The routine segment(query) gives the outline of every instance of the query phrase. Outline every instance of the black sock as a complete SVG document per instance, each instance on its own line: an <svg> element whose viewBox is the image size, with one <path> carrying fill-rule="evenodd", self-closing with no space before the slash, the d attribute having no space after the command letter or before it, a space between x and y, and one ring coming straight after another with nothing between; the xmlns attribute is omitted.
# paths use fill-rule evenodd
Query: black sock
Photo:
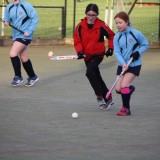
<svg viewBox="0 0 160 160"><path fill-rule="evenodd" d="M126 88L122 88L121 90L122 102L124 107L128 109L130 109L130 97L131 93L130 95L130 90L127 86Z"/></svg>
<svg viewBox="0 0 160 160"><path fill-rule="evenodd" d="M22 63L24 68L27 73L29 77L34 77L35 75L32 65L31 60L30 62L29 58L27 62L24 62Z"/></svg>
<svg viewBox="0 0 160 160"><path fill-rule="evenodd" d="M10 57L12 64L15 74L15 76L17 76L21 77L21 62L18 56L14 57Z"/></svg>

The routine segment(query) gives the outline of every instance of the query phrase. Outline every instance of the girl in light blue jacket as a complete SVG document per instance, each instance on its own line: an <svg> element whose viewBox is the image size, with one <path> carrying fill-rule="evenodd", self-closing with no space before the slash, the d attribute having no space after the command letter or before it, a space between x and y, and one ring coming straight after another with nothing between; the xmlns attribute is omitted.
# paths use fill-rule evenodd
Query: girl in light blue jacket
<svg viewBox="0 0 160 160"><path fill-rule="evenodd" d="M117 75L119 75L123 71L121 70L125 70L125 74L123 74L119 80L116 85L116 92L120 94L121 94L123 106L117 114L119 116L126 116L131 114L130 107L130 100L131 96L135 89L136 88L132 85L129 84L134 80L135 76L139 76L141 68L142 62L142 55L149 47L149 43L141 32L131 27L130 26L129 16L124 12L118 12L114 18L117 28L119 32L115 35L114 40L114 53L118 61ZM129 66L127 66L127 64L131 57L134 58Z"/></svg>
<svg viewBox="0 0 160 160"><path fill-rule="evenodd" d="M22 31L23 32L20 32L12 27L12 35L13 43L12 47L10 51L10 56L14 71L15 75L12 82L10 83L14 86L18 86L23 82L23 78L21 72L21 62L28 76L27 83L24 85L28 86L32 86L39 78L35 73L31 62L28 56L28 46L31 42L33 37L33 34L37 26L38 22L38 16L36 11L31 4L27 3L22 0L12 0L12 3L8 4L5 10L4 19L4 25L7 26L10 24Z"/></svg>

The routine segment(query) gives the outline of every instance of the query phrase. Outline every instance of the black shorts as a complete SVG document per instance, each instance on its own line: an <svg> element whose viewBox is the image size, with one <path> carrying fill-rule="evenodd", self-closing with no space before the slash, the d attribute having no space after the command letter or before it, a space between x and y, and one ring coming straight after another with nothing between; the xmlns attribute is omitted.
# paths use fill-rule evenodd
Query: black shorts
<svg viewBox="0 0 160 160"><path fill-rule="evenodd" d="M124 73L132 73L136 76L139 76L141 68L141 65L133 67L129 67L127 71ZM117 71L117 75L120 75L122 71L122 66L118 66Z"/></svg>
<svg viewBox="0 0 160 160"><path fill-rule="evenodd" d="M28 45L32 42L31 41L30 39L18 38L13 41L17 41L27 46Z"/></svg>

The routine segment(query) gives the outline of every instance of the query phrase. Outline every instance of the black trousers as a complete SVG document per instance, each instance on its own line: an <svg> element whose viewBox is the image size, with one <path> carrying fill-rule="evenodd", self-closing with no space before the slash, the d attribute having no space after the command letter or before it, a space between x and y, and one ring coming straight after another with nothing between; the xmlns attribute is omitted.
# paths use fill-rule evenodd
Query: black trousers
<svg viewBox="0 0 160 160"><path fill-rule="evenodd" d="M105 83L102 78L101 73L100 75L99 64L102 62L103 58L99 57L95 57L87 61L85 61L86 67L87 68L86 71L86 75L94 91L97 96L103 96L104 100L106 95L106 94L108 91L108 89Z"/></svg>

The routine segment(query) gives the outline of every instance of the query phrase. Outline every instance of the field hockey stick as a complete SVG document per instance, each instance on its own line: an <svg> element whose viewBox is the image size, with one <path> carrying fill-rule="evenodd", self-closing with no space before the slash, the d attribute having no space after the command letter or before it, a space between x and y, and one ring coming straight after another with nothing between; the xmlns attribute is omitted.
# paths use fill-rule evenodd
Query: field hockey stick
<svg viewBox="0 0 160 160"><path fill-rule="evenodd" d="M76 59L79 57L76 55L72 55L58 56L54 56L53 52L51 50L48 54L49 59L52 60L67 60L72 59Z"/></svg>
<svg viewBox="0 0 160 160"><path fill-rule="evenodd" d="M120 74L116 79L112 86L109 90L106 95L106 99L108 99L110 96L115 86L119 80L126 70L123 70ZM132 57L127 64L127 66L129 66L133 59Z"/></svg>
<svg viewBox="0 0 160 160"><path fill-rule="evenodd" d="M24 34L24 32L16 27L9 23L9 26L23 34ZM6 22L5 21L0 18L1 23L2 22Z"/></svg>
<svg viewBox="0 0 160 160"><path fill-rule="evenodd" d="M51 56L53 57L49 56L49 58L52 60L66 60L77 59L79 57L75 55L67 55L65 56Z"/></svg>
<svg viewBox="0 0 160 160"><path fill-rule="evenodd" d="M58 56L54 56L54 55L52 51L51 50L48 54L49 59L52 60L67 60L76 59L79 57L76 55L70 55ZM92 55L94 56L90 55L92 57L100 56L103 56L105 54L100 54L98 55ZM85 55L84 56L85 58Z"/></svg>

